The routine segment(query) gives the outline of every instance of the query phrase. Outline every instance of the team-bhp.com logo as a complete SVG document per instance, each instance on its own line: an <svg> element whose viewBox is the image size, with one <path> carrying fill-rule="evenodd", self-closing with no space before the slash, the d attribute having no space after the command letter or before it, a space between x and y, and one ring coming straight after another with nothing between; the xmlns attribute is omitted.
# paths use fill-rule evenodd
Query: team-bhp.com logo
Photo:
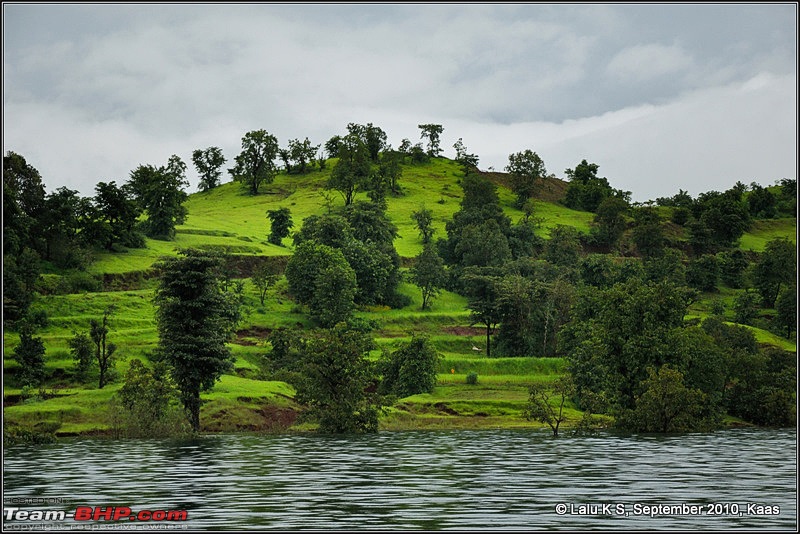
<svg viewBox="0 0 800 534"><path fill-rule="evenodd" d="M154 521L188 521L188 514L186 510L144 510L135 512L129 507L102 507L78 506L73 513L63 511L45 510L28 510L12 507L4 507L4 520L33 521L65 521L69 519L76 521L139 521L143 522Z"/></svg>

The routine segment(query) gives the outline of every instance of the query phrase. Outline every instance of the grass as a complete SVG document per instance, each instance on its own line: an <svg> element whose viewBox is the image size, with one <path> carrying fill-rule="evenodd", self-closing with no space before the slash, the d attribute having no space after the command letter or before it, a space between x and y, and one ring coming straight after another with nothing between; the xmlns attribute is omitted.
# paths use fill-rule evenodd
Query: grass
<svg viewBox="0 0 800 534"><path fill-rule="evenodd" d="M796 218L782 218L776 219L758 220L754 221L752 227L740 239L739 245L742 250L759 252L763 251L769 241L779 238L785 238L796 246L797 224Z"/></svg>

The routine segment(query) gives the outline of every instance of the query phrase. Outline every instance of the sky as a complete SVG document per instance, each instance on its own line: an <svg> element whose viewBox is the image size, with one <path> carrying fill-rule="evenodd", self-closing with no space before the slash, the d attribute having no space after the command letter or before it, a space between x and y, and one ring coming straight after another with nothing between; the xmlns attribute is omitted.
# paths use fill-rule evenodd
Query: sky
<svg viewBox="0 0 800 534"><path fill-rule="evenodd" d="M541 157L549 173L561 178L584 159L599 166L598 174L640 202L687 191L693 196L712 190L723 191L739 182L766 185L797 176L797 3L666 4L346 4L252 3L230 4L47 4L3 3L3 151L20 153L41 175L49 193L62 185L91 197L98 181L123 183L138 165L163 166L174 153L188 165L189 192L197 191L198 177L191 160L193 150L220 146L231 168L245 132L263 129L276 136L282 148L291 140L309 138L314 145L346 132L348 122L381 126L395 148L405 139L421 142L419 124L441 124L443 156L455 158L454 143L460 138L483 170L505 170L509 155L529 149Z"/></svg>

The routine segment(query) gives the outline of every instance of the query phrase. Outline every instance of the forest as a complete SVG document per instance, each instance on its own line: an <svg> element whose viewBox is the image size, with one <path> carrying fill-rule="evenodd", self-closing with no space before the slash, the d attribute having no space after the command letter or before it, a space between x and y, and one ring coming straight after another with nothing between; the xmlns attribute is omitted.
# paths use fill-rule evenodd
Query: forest
<svg viewBox="0 0 800 534"><path fill-rule="evenodd" d="M240 152L229 162L219 147L192 149L190 162L200 178L197 192L188 192L187 163L174 154L163 164L141 164L123 181L98 182L88 198L63 186L49 191L41 174L24 156L9 150L3 158L3 213L4 442L40 442L71 435L142 436L235 431L354 433L427 428L542 428L555 434L612 428L630 432L694 432L738 425L796 426L797 324L796 179L779 178L770 186L735 182L727 191L685 192L640 203L599 174L600 165L581 158L558 179L533 149L510 154L503 172L479 169L479 158L457 139L454 159L443 156L441 124L420 124L420 141L405 139L394 149L380 126L352 123L323 144L293 138L284 145L265 129L244 133Z"/></svg>

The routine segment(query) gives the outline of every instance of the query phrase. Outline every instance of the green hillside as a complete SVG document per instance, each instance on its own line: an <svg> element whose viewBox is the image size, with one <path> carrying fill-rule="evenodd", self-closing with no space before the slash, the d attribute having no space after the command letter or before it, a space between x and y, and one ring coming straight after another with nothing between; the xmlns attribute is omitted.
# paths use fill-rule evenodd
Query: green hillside
<svg viewBox="0 0 800 534"><path fill-rule="evenodd" d="M4 370L6 377L4 416L9 424L30 425L41 421L57 426L62 435L110 431L115 423L106 405L121 385L121 379L101 390L77 383L72 373L73 363L67 342L76 331L87 331L90 319L99 318L110 305L115 307L109 336L119 347L118 376L123 376L133 358L148 359L158 343L152 300L155 281L148 271L159 258L187 247L214 249L241 256L287 256L293 254L292 238L285 239L282 247L266 243L270 225L265 212L283 207L289 208L297 231L305 218L344 205L340 194L325 189L333 161L326 170L298 176L282 173L256 196L247 195L238 183L226 183L208 192L191 194L185 205L189 213L173 241L146 240L147 248L97 254L87 271L98 279L118 279L116 290L40 295L33 308L47 313L47 324L37 331L46 346L47 385L38 392L11 387L17 364L11 356L20 339L16 332L4 331ZM485 332L471 323L465 297L445 291L428 311L421 311L420 289L407 282L399 289L412 300L402 309L361 309L357 314L378 324L374 335L380 347L389 348L416 333L427 333L443 356L438 370L440 382L433 394L403 398L387 412L381 423L384 429L542 426L521 417L529 384L552 381L564 372L563 358L485 358ZM246 317L232 346L236 361L234 373L225 377L205 398L201 419L207 431L306 429L306 424L294 418L301 409L294 403L292 388L263 371L263 355L271 349L265 337L276 327L311 327L311 321L289 297L285 278L270 290L265 305L260 304L255 286L246 280ZM403 165L402 194L388 197L388 216L399 230L394 245L402 258L414 258L422 249L422 242L410 213L423 207L433 212L436 237L445 237L445 224L459 208L462 195L460 165L450 160L435 157L426 165ZM588 235L594 214L569 209L560 204L566 183L551 178L535 201L533 217L539 222L538 234L548 239L550 229L563 224ZM760 252L771 238L785 237L796 243L796 218L757 221L739 242L742 250ZM514 223L523 217L501 173L486 173L497 185L502 208ZM759 342L797 351L795 342L756 327ZM709 292L692 306L691 317L708 317L711 302L721 297ZM733 320L731 308L736 291L725 288L722 293L727 299L726 320ZM576 422L581 414L569 404L567 421ZM466 385L468 373L478 373L477 385ZM671 227L678 240L686 238L679 227ZM52 280L68 273L58 272L48 275Z"/></svg>

